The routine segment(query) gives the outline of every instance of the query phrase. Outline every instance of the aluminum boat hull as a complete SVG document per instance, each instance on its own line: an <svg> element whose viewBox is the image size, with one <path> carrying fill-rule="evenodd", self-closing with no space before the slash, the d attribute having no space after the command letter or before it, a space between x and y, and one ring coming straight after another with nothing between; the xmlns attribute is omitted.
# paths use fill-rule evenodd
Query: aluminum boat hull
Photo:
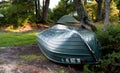
<svg viewBox="0 0 120 73"><path fill-rule="evenodd" d="M39 44L40 49L42 52L48 59L58 63L69 64L86 64L86 63L90 64L94 64L98 63L101 56L101 50L100 45L95 36L95 33L93 31L81 28L59 24L57 24L50 28L39 33L37 36L38 46Z"/></svg>

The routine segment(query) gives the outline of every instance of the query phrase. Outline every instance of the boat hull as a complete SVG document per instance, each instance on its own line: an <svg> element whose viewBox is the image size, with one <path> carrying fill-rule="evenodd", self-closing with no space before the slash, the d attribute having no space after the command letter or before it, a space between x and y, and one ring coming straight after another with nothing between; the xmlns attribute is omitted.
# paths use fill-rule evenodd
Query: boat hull
<svg viewBox="0 0 120 73"><path fill-rule="evenodd" d="M58 63L69 64L86 64L84 63L91 64L97 64L99 61L101 55L101 51L100 46L96 38L95 39L95 35L92 31L84 29L79 29L75 27L71 27L63 25L57 25L53 26L53 27L41 32L42 33L38 34L37 38L39 47L40 47L40 49L43 53L48 59Z"/></svg>

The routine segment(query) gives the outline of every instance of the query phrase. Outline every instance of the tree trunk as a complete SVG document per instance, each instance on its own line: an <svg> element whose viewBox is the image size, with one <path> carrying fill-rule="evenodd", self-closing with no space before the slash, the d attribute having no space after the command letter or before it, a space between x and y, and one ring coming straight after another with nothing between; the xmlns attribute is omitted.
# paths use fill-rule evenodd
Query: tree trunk
<svg viewBox="0 0 120 73"><path fill-rule="evenodd" d="M50 2L50 0L45 0L45 4L43 4L43 8L42 21L44 23L46 23L48 18L48 10Z"/></svg>
<svg viewBox="0 0 120 73"><path fill-rule="evenodd" d="M39 0L35 0L35 4L36 14L36 23L40 23L40 17L41 19L40 14L40 1Z"/></svg>
<svg viewBox="0 0 120 73"><path fill-rule="evenodd" d="M90 20L84 6L82 1L80 0L74 0L74 4L77 11L77 13L79 17L80 23L82 26L86 28L86 26L89 27L87 26L92 27L90 28L94 31L98 30L96 28Z"/></svg>
<svg viewBox="0 0 120 73"><path fill-rule="evenodd" d="M39 0L35 0L35 6L36 18L36 25L38 29L39 27L38 23L40 23L40 17L41 19L40 12L40 1Z"/></svg>
<svg viewBox="0 0 120 73"><path fill-rule="evenodd" d="M96 21L98 21L102 20L102 4L103 0L96 0L97 4L98 4L96 14Z"/></svg>
<svg viewBox="0 0 120 73"><path fill-rule="evenodd" d="M110 10L110 6L111 0L104 0L105 2L105 15L104 26L103 30L106 31L107 29L107 27L109 23L109 18Z"/></svg>

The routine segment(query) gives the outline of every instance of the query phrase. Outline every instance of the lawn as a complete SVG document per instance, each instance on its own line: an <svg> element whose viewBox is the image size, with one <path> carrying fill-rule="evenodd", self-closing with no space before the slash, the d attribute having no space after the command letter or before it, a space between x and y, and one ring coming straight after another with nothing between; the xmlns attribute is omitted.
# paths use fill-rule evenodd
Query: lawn
<svg viewBox="0 0 120 73"><path fill-rule="evenodd" d="M1 47L6 46L16 46L27 45L36 44L37 43L36 36L38 33L39 32L30 32L26 33L18 32L17 33L13 32L7 32L3 33L5 32L0 32L0 47L3 46Z"/></svg>

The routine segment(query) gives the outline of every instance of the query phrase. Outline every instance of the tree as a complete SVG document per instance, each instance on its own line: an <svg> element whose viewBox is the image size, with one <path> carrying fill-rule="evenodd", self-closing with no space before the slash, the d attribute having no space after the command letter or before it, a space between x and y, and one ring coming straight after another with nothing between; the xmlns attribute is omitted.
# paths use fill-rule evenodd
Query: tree
<svg viewBox="0 0 120 73"><path fill-rule="evenodd" d="M36 23L40 23L40 17L41 19L40 12L40 1L39 0L35 0L35 5L36 17Z"/></svg>
<svg viewBox="0 0 120 73"><path fill-rule="evenodd" d="M28 0L10 0L12 1L7 1L9 2L9 6L6 7L0 10L0 12L1 12L5 15L4 19L6 20L3 20L7 22L4 23L6 27L7 26L11 25L15 28L18 28L16 27L20 26L25 24L23 23L30 22L31 19L34 19L32 18L34 14L33 15L34 11L34 5L32 1Z"/></svg>
<svg viewBox="0 0 120 73"><path fill-rule="evenodd" d="M45 23L47 22L48 15L48 11L50 2L50 0L43 0L43 9L42 18L42 22Z"/></svg>
<svg viewBox="0 0 120 73"><path fill-rule="evenodd" d="M74 4L77 11L78 17L79 15L80 24L85 27L88 26L90 26L93 31L94 31L98 30L96 28L90 20L84 6L82 1L80 0L74 0Z"/></svg>
<svg viewBox="0 0 120 73"><path fill-rule="evenodd" d="M107 29L108 23L109 25L109 20L110 8L110 4L112 0L104 0L105 4L105 15L104 26L103 30L106 31Z"/></svg>
<svg viewBox="0 0 120 73"><path fill-rule="evenodd" d="M119 21L120 19L120 0L114 0L116 4L118 9L119 9Z"/></svg>
<svg viewBox="0 0 120 73"><path fill-rule="evenodd" d="M71 13L70 12L71 9L68 3L67 4L68 0L60 0L60 1L57 6L53 9L53 14L52 18L55 22L56 21L61 17L64 15ZM70 10L68 10L69 8Z"/></svg>
<svg viewBox="0 0 120 73"><path fill-rule="evenodd" d="M103 0L94 0L97 2L97 6L96 17L96 21L98 21L102 20L102 4Z"/></svg>

